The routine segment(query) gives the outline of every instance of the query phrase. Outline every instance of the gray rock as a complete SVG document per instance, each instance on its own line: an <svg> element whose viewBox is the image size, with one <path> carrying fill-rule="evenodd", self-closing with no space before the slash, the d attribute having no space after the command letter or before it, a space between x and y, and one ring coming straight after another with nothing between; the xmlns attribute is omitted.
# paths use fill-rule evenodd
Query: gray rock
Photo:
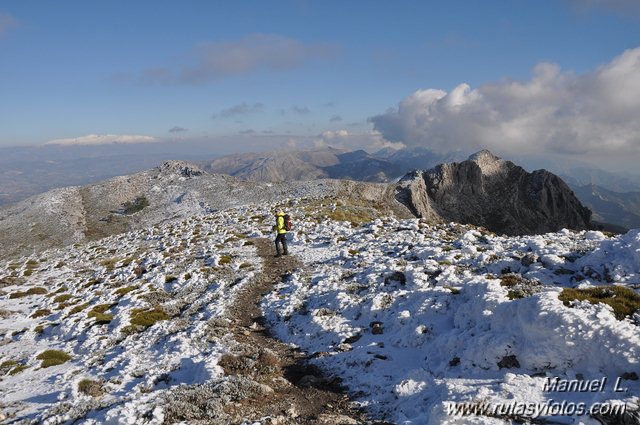
<svg viewBox="0 0 640 425"><path fill-rule="evenodd" d="M472 155L468 160L458 163L447 163L425 171L414 171L399 181L396 199L406 204L417 216L432 220L446 222L451 221L485 227L494 232L512 235L544 233L564 228L577 229L587 229L591 227L591 211L582 205L568 186L557 176L545 170L539 170L529 173L511 162L502 160L485 150Z"/></svg>

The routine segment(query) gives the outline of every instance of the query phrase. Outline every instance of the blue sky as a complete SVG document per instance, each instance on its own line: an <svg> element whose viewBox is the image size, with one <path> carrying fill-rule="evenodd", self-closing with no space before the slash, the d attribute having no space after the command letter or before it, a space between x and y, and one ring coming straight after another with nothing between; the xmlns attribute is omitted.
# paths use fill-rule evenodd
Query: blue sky
<svg viewBox="0 0 640 425"><path fill-rule="evenodd" d="M181 140L241 135L255 138L278 135L284 141L319 138L365 143L369 136L378 146L386 140L413 145L434 139L432 129L409 141L412 129L397 130L397 122L404 119L401 102L408 101L417 90L439 89L442 97L463 83L487 100L489 88L514 82L533 83L539 63L557 64L557 80L574 79L583 83L624 53L640 47L640 8L637 1L601 0L339 1L87 1L58 1L0 0L0 146L35 144L90 135L128 135ZM629 141L631 151L639 146L636 141Z"/></svg>

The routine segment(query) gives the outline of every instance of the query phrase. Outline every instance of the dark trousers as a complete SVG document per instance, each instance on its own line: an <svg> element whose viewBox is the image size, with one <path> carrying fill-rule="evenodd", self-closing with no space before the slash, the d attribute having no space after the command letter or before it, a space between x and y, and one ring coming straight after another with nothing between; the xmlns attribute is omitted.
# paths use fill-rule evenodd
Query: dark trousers
<svg viewBox="0 0 640 425"><path fill-rule="evenodd" d="M281 253L279 243L282 245L282 250L284 254L284 255L288 255L288 250L286 240L286 234L284 233L280 234L279 232L276 237L275 241L276 251L279 256Z"/></svg>

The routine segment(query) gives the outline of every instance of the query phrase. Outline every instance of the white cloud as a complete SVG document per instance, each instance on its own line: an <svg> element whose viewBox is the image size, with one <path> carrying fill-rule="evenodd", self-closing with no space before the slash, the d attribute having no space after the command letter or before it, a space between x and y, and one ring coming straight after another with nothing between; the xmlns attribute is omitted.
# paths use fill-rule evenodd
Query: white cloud
<svg viewBox="0 0 640 425"><path fill-rule="evenodd" d="M157 143L161 141L158 139L150 136L136 135L114 135L112 134L100 135L92 134L75 138L58 139L49 141L44 145L60 145L64 146L79 145L94 145L117 144Z"/></svg>
<svg viewBox="0 0 640 425"><path fill-rule="evenodd" d="M402 100L397 108L369 119L386 139L403 142L411 146L422 145L439 151L491 149L500 154L519 154L534 153L621 156L640 155L640 80L640 48L628 50L605 65L585 75L562 72L556 64L542 63L536 66L530 81L505 81L484 85L474 89L463 83L449 92L433 89L419 90Z"/></svg>
<svg viewBox="0 0 640 425"><path fill-rule="evenodd" d="M338 148L353 149L364 149L370 151L375 151L387 147L400 148L405 146L401 143L388 142L379 132L375 131L367 133L351 133L344 129L335 131L326 131L314 138L312 142L314 147L324 147L329 146Z"/></svg>

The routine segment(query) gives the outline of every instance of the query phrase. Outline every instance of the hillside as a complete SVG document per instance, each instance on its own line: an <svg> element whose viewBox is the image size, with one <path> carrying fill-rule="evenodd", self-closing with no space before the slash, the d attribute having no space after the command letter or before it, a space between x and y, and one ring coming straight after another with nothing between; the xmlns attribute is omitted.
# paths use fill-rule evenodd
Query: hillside
<svg viewBox="0 0 640 425"><path fill-rule="evenodd" d="M640 228L640 192L615 192L596 185L587 185L572 188L583 203L594 212L594 220L606 223L614 223L627 229Z"/></svg>
<svg viewBox="0 0 640 425"><path fill-rule="evenodd" d="M311 180L319 178L346 179L374 182L388 182L406 173L411 168L405 162L392 159L387 159L382 155L375 155L369 154L363 150L349 151L329 147L312 150L294 151L285 150L270 152L237 154L225 156L204 164L203 168L209 172L228 174L245 180L277 182L297 180ZM420 157L421 166L435 165L433 155L430 162Z"/></svg>
<svg viewBox="0 0 640 425"><path fill-rule="evenodd" d="M593 421L587 413L572 412L558 418L550 408L563 401L590 406L597 402L620 406L629 421L637 420L640 299L637 293L640 263L634 252L640 248L640 234L636 231L613 239L594 231L567 231L526 237L501 237L473 226L431 224L421 219L399 220L378 209L366 209L336 197L332 200L293 199L285 205L297 225L290 241L292 257L274 264L269 241L274 203L249 204L172 220L96 241L88 241L0 263L1 391L3 419L19 423L173 423L325 423L371 423L374 419L409 424L508 424L515 418ZM544 392L546 379L577 379L608 380L602 392ZM299 347L293 366L275 342L269 347L255 343L265 327L278 337ZM267 291L259 312L253 313L242 299L252 298L262 284ZM574 301L595 284L607 287L594 303ZM543 406L535 414L502 409L499 403ZM337 392L336 401L315 404L321 393L294 393L308 390ZM352 408L335 386L338 382L348 391ZM627 308L614 302L614 293L628 301ZM614 392L616 378L627 391ZM369 419L363 419L354 407L363 408ZM565 290L580 285L581 291ZM609 422L617 416L604 414Z"/></svg>
<svg viewBox="0 0 640 425"><path fill-rule="evenodd" d="M116 177L93 185L56 189L7 207L0 208L0 258L26 254L43 249L98 239L131 230L142 229L171 220L209 213L222 209L250 204L279 202L292 198L317 198L347 196L355 202L369 203L383 209L387 208L404 217L410 216L410 212L393 200L393 188L386 185L360 182L332 180L301 181L281 183L259 182L249 182L221 174L209 174L190 162L168 161L161 166L147 171L127 176Z"/></svg>

